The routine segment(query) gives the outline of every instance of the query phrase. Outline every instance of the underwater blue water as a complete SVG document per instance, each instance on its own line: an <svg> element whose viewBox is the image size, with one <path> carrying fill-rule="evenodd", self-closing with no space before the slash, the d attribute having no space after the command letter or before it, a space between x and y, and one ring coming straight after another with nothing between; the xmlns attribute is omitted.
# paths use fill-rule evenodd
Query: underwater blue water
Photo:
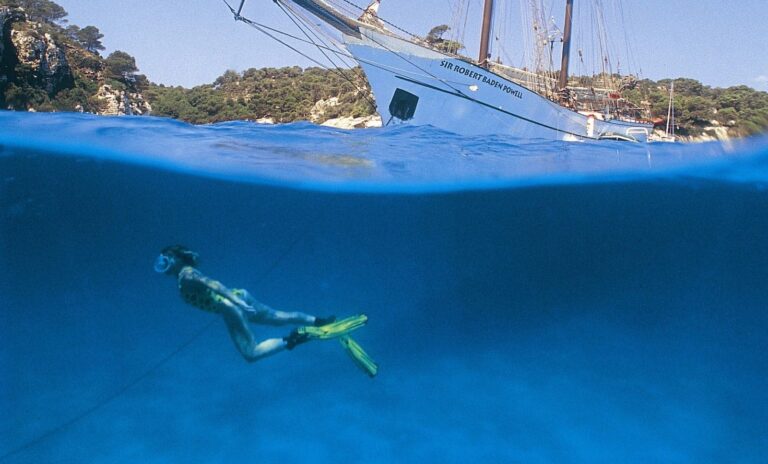
<svg viewBox="0 0 768 464"><path fill-rule="evenodd" d="M305 124L266 126L243 122L196 127L165 119L0 112L0 463L436 462L607 463L765 462L768 451L768 139L764 137L725 144L601 144L462 137L429 128L399 127L348 132ZM173 279L153 273L152 261L162 247L179 242L201 252L201 271L231 287L247 287L258 299L278 309L342 315L365 311L371 320L355 337L382 367L373 380L359 372L336 343L314 342L250 365L241 360L221 321L182 302ZM289 329L253 326L256 337L284 336Z"/></svg>

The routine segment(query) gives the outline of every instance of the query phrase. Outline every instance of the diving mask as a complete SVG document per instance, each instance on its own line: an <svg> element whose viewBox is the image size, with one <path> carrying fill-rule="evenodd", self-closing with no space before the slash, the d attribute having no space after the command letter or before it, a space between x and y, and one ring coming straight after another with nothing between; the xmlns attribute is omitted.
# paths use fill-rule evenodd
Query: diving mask
<svg viewBox="0 0 768 464"><path fill-rule="evenodd" d="M167 273L174 265L176 261L174 257L163 254L160 254L156 259L154 265L154 270L159 273Z"/></svg>

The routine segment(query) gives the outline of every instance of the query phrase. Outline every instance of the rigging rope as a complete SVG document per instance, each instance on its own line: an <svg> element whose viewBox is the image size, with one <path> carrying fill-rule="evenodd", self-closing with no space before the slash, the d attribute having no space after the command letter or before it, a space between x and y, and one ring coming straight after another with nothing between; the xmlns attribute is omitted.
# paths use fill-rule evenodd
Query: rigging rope
<svg viewBox="0 0 768 464"><path fill-rule="evenodd" d="M298 42L303 43L324 49L332 53L352 59L389 72L396 72L422 78L429 76L388 65L384 65L364 59L357 58L350 54L325 47L297 36L284 32L261 23L256 22L242 16L236 19L241 21L266 35L272 39L294 51L317 64L325 69L328 69L324 64L317 61L311 57L290 46L287 42L280 40L273 35L265 32L266 30L278 35L290 38ZM456 84L464 84L458 82Z"/></svg>
<svg viewBox="0 0 768 464"><path fill-rule="evenodd" d="M292 38L300 42L307 43L319 48L324 48L338 55L338 53L326 47L324 47L310 40L308 41L262 24L256 22L236 13L234 9L226 0L222 0L225 5L230 9L235 16L236 20L241 21L249 25L302 56L315 63L319 66L330 71L331 69L326 66L322 63L297 49L286 42L279 39L273 35L266 31L268 30ZM366 37L370 40L406 62L428 76L445 85L461 96L465 96L465 94L455 87L448 81L432 74L427 70L396 52L380 42L370 37ZM373 62L361 60L351 55L345 55L354 59L391 72L392 70ZM402 70L406 73L410 72Z"/></svg>
<svg viewBox="0 0 768 464"><path fill-rule="evenodd" d="M98 401L90 407L28 441L0 455L0 463L44 441L50 437L74 425L113 402L133 387L154 374L191 345L220 320L214 318L202 326L176 348L151 365L140 374L129 381L112 393ZM283 261L313 228L322 217L322 212L312 220L308 224L287 247L256 280L255 286L259 286Z"/></svg>
<svg viewBox="0 0 768 464"><path fill-rule="evenodd" d="M462 26L461 34L459 42L463 44L465 42L467 27L467 23L469 15L470 4L471 3L467 2L466 11L464 14L464 22Z"/></svg>
<svg viewBox="0 0 768 464"><path fill-rule="evenodd" d="M350 69L357 65L352 58L353 63L349 63L344 59L345 57L349 58L350 56L343 47L343 44L340 43L334 38L329 35L327 35L328 42L333 46L333 50L331 50L329 45L324 41L322 37L324 34L320 29L319 25L315 24L305 15L299 14L296 9L287 4L285 5L293 13L302 20L303 24L322 45L315 44L316 47L321 50L324 48L330 51L339 58L343 65ZM331 63L336 64L329 58L328 58ZM310 43L315 43L310 40Z"/></svg>
<svg viewBox="0 0 768 464"><path fill-rule="evenodd" d="M367 36L368 39L385 49L394 55L400 58L426 74L436 80L442 83L453 90L459 95L466 96L465 94L455 87L451 85L448 81L435 75L431 73L427 70L415 63L408 59L404 56L394 51L382 43L376 40L369 36Z"/></svg>
<svg viewBox="0 0 768 464"><path fill-rule="evenodd" d="M419 36L406 30L387 20L378 16L378 19L390 26L412 37L419 38ZM340 0L343 2L354 7L362 12L366 11L365 9L348 0Z"/></svg>
<svg viewBox="0 0 768 464"><path fill-rule="evenodd" d="M269 37L273 40L283 45L322 68L340 75L352 85L357 91L364 90L359 88L351 79L338 69L330 68L323 63L303 52L293 46L266 31L269 30L287 36L304 43L310 44L318 48L330 62L335 65L322 50L323 48L339 56L339 53L326 46L321 46L313 41L307 36L308 40L303 39L277 30L251 20L248 18L237 13L235 9L225 0L221 1L231 10L236 20L249 25ZM375 112L377 109L375 102L371 99L367 92L363 92L363 96ZM288 16L306 36L308 34L301 28L289 14ZM287 14L288 14L277 1L279 7Z"/></svg>
<svg viewBox="0 0 768 464"><path fill-rule="evenodd" d="M362 91L367 103L368 103L375 112L377 109L375 102L373 102L367 94L368 92L361 88L350 78L340 70L336 64L320 46L316 44L316 48L325 56L334 68L327 68L329 71L341 76L345 80L358 92ZM314 42L307 32L301 26L296 19L297 18L301 19L292 9L293 17L283 6L280 2L275 2L278 6L293 23L306 37L310 42ZM327 44L313 32L313 34L327 49Z"/></svg>

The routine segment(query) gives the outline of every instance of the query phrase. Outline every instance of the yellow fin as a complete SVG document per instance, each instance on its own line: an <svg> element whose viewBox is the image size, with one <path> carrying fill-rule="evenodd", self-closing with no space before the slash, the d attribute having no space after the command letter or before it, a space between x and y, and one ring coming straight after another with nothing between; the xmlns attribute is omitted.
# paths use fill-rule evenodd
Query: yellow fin
<svg viewBox="0 0 768 464"><path fill-rule="evenodd" d="M349 333L361 327L367 323L367 316L363 314L343 319L332 323L317 327L313 326L305 326L297 329L300 334L305 334L314 339L327 339L340 337Z"/></svg>
<svg viewBox="0 0 768 464"><path fill-rule="evenodd" d="M362 348L357 342L350 337L345 335L338 339L355 364L369 376L372 378L376 376L378 371L378 366L366 352Z"/></svg>

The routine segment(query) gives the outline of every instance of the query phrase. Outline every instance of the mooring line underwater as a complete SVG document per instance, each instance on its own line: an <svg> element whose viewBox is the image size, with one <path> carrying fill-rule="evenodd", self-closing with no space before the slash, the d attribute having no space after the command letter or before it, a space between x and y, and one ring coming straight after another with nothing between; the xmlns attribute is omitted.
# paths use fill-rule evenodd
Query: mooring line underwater
<svg viewBox="0 0 768 464"><path fill-rule="evenodd" d="M189 346L217 322L217 320L212 320L206 324L178 347L141 374L121 387L113 393L85 410L66 421L8 452L0 457L1 462L29 448L33 447L46 439L84 419L115 400L131 388L139 383L153 374L173 358Z"/></svg>
<svg viewBox="0 0 768 464"><path fill-rule="evenodd" d="M127 391L152 375L191 345L219 321L217 318L213 318L171 352L167 354L140 374L98 402L58 425L1 455L0 456L0 463L44 441L48 438L76 424L116 400ZM308 226L291 242L283 253L277 257L256 281L255 286L259 286L288 256L302 240L314 227L322 217L322 212L312 220L308 222Z"/></svg>

